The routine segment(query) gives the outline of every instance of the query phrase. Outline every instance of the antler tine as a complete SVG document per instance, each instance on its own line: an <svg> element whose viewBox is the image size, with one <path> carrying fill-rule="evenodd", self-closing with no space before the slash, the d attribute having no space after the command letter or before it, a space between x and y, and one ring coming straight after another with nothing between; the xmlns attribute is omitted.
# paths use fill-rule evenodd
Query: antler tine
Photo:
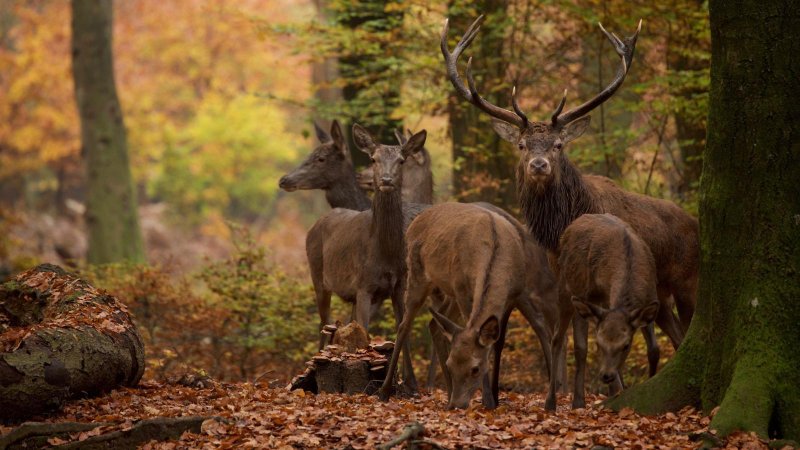
<svg viewBox="0 0 800 450"><path fill-rule="evenodd" d="M447 39L449 28L449 19L446 19L442 30L440 46L445 61L448 78L461 96L488 114L503 121L522 127L528 123L512 112L491 104L481 97L477 91L471 71L471 57L468 61L466 71L468 87L463 82L458 72L457 61L462 52L469 46L476 36L484 19L482 14L469 27L451 53L448 48Z"/></svg>
<svg viewBox="0 0 800 450"><path fill-rule="evenodd" d="M567 124L574 120L587 114L614 95L622 84L633 60L635 47L642 24L640 19L636 32L627 38L621 39L613 33L609 32L599 23L600 29L613 45L617 53L621 58L621 66L612 82L592 99L560 115L558 113L563 106L560 105L559 110L553 115L553 126L562 126Z"/></svg>
<svg viewBox="0 0 800 450"><path fill-rule="evenodd" d="M568 89L565 89L561 100L553 114L552 113L551 119L553 126L557 125L558 117L559 115L562 111L566 101Z"/></svg>
<svg viewBox="0 0 800 450"><path fill-rule="evenodd" d="M523 128L527 127L529 120L525 114L522 111L517 102L516 97L516 86L513 86L512 89L511 100L512 98L512 106L516 114L522 119L523 123Z"/></svg>

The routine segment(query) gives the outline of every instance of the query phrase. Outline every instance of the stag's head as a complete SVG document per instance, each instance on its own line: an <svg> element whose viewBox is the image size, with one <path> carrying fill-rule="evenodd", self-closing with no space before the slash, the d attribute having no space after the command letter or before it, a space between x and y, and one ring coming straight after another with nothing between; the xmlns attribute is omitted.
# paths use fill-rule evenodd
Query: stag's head
<svg viewBox="0 0 800 450"><path fill-rule="evenodd" d="M403 174L403 166L407 159L421 151L425 144L427 133L423 130L413 135L404 143L400 145L387 145L376 142L368 132L360 125L354 123L352 131L354 141L359 149L371 157L372 165L372 186L377 187L376 192L389 193L399 190L402 186Z"/></svg>
<svg viewBox="0 0 800 450"><path fill-rule="evenodd" d="M659 306L657 300L631 311L621 308L607 309L589 302L585 302L573 296L573 305L578 313L585 318L596 321L596 340L599 354L600 370L600 377L604 383L613 383L616 379L617 373L621 370L630 350L633 337L636 331L652 322L657 314Z"/></svg>
<svg viewBox="0 0 800 450"><path fill-rule="evenodd" d="M468 60L466 68L467 84L462 81L457 69L457 61L462 52L470 45L480 28L484 16L480 16L468 29L451 53L447 45L448 21L445 21L441 37L441 48L445 61L449 79L458 92L468 101L495 119L493 127L502 138L515 144L521 153L517 173L519 180L539 189L559 179L562 167L569 162L564 153L565 146L571 141L582 135L588 126L590 120L587 114L611 97L622 84L632 61L636 42L641 26L641 20L637 30L632 36L622 39L600 27L612 44L621 59L621 67L612 82L594 98L571 110L563 112L566 100L567 91L549 120L544 122L530 121L517 104L515 87L511 94L512 111L491 104L477 92L471 70L472 58Z"/></svg>
<svg viewBox="0 0 800 450"><path fill-rule="evenodd" d="M435 322L441 329L450 342L451 348L446 364L452 383L452 391L449 398L448 405L450 409L457 408L462 409L467 408L473 395L480 387L489 367L489 354L493 344L498 340L500 333L500 322L496 316L490 316L478 324L468 324L466 328L462 328L437 311L430 309Z"/></svg>
<svg viewBox="0 0 800 450"><path fill-rule="evenodd" d="M281 178L279 182L279 187L284 190L290 192L297 190L329 189L338 181L352 173L352 165L350 158L349 150L338 122L334 120L331 126L329 134L323 130L315 123L314 127L319 144L311 153L301 165Z"/></svg>

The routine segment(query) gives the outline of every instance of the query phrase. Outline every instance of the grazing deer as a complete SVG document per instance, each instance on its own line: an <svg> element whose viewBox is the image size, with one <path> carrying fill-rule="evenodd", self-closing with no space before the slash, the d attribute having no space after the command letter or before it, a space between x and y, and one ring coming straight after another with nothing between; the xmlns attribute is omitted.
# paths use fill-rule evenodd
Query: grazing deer
<svg viewBox="0 0 800 450"><path fill-rule="evenodd" d="M451 53L447 45L448 22L444 25L441 38L441 47L450 81L462 97L497 120L493 121L494 129L502 138L516 144L520 157L516 173L519 196L526 222L535 239L548 250L551 264L556 272L559 239L569 224L583 214L608 212L625 221L645 241L655 258L658 282L657 289L662 305L671 294L680 314L680 326L675 327L676 320L670 308L660 308L655 322L669 337L675 349L679 346L695 310L699 260L699 233L697 220L670 202L624 191L607 177L582 174L566 155L565 145L582 135L589 125L588 113L611 97L621 86L632 62L641 23L633 36L622 39L600 27L621 58L621 67L612 82L594 98L573 109L563 112L566 100L566 92L550 119L544 122L531 122L517 104L514 88L511 97L513 112L489 103L478 94L471 71L471 58L466 65L468 86L464 84L457 70L457 59L475 37L483 20L481 15L469 28Z"/></svg>
<svg viewBox="0 0 800 450"><path fill-rule="evenodd" d="M637 329L641 329L647 344L652 376L659 357L657 345L652 323L660 307L671 308L670 304L660 304L656 288L656 270L655 261L647 245L625 222L610 214L584 214L572 222L561 237L559 259L560 323L553 341L555 345L553 351L560 351L565 340L563 337L575 310L582 318L597 320L596 335L602 381L610 385L613 395L623 388L621 370L630 349L633 336ZM574 322L576 370L573 399L575 405L584 406L584 378L588 333L585 320ZM550 389L546 404L555 407L555 380L551 380Z"/></svg>
<svg viewBox="0 0 800 450"><path fill-rule="evenodd" d="M279 182L279 187L286 191L321 189L325 191L326 199L332 208L345 208L357 211L363 211L369 209L372 204L370 199L359 186L356 178L356 174L351 161L350 152L338 121L334 120L328 134L315 123L314 128L320 144L311 153L301 165L281 178Z"/></svg>
<svg viewBox="0 0 800 450"><path fill-rule="evenodd" d="M387 297L391 298L396 320L400 321L404 315L402 301L406 269L404 233L409 224L427 205L403 204L400 192L402 184L402 166L405 160L423 147L426 137L424 130L412 136L405 145L397 146L376 143L365 129L354 123L353 134L357 146L371 157L375 165L374 182L377 188L370 210L360 211L337 208L322 216L309 231L306 241L306 250L320 318L320 329L330 322L330 302L332 292L348 302L355 303L356 321L368 330L372 305L382 302ZM405 370L411 368L407 344L404 349L404 375L413 389L416 384L413 373ZM321 348L324 343L324 336L319 343Z"/></svg>
<svg viewBox="0 0 800 450"><path fill-rule="evenodd" d="M409 203L433 204L433 178L431 168L431 158L428 150L424 148L412 156L403 167L403 178L402 197L404 202ZM372 166L368 166L358 174L358 181L361 188L368 191L374 191L373 178L373 170ZM400 145L403 145L412 134L409 129L406 136L402 131L396 130L395 135Z"/></svg>
<svg viewBox="0 0 800 450"><path fill-rule="evenodd" d="M405 313L398 329L397 342L380 395L384 400L389 397L399 356L398 347L406 343L414 318L430 293L437 289L449 301L436 306L440 309L447 308L456 321L466 320L466 327L462 329L444 315L434 309L434 319L453 346L449 353L434 331L437 353L443 357L447 354L445 374L449 396L448 406L462 408L468 405L471 395L483 383L484 406L495 407L497 398L497 376L506 323L513 308L519 308L533 324L542 342L546 363L551 364L549 350L550 332L543 324L540 312L534 310L531 294L549 298L556 293L551 275L548 284L541 279L550 273L543 257L538 260L544 272L538 274L535 256L526 242L526 231L520 226L515 226L510 216L498 214L491 205L445 203L433 206L416 217L406 233L408 274L404 304ZM488 356L493 346L495 354L495 367L491 382L488 376Z"/></svg>

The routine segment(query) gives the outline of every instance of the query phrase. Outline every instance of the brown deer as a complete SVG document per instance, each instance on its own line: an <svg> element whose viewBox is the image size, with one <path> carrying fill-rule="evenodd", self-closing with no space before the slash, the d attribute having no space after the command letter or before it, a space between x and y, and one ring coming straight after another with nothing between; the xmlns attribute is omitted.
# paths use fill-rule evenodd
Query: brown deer
<svg viewBox="0 0 800 450"><path fill-rule="evenodd" d="M621 58L621 67L612 82L594 98L573 109L562 113L566 100L566 92L550 119L544 122L531 122L520 109L513 89L511 99L513 112L493 105L478 95L471 71L471 58L466 67L468 86L463 83L457 69L457 59L475 37L483 20L481 15L469 28L451 54L447 45L448 23L444 25L441 38L441 47L450 81L458 92L471 103L494 118L494 129L502 138L516 144L520 157L516 172L518 190L523 214L530 230L537 241L549 251L551 264L556 271L559 238L572 221L584 214L609 212L624 220L648 245L656 261L659 298L663 300L672 296L679 312L681 326L676 329L671 325L675 322L671 308L660 308L656 322L670 338L674 347L678 347L691 320L695 307L698 276L699 254L698 221L671 202L624 191L608 178L583 174L567 157L564 146L584 133L589 124L588 113L611 97L622 84L631 64L641 24L632 36L622 39L600 27Z"/></svg>
<svg viewBox="0 0 800 450"><path fill-rule="evenodd" d="M427 205L403 204L400 192L402 184L402 165L406 159L422 148L426 138L425 130L413 135L404 146L383 145L375 142L366 130L354 123L353 130L354 139L359 148L370 156L375 164L374 181L378 187L370 210L359 211L337 208L322 216L307 233L306 250L320 318L320 329L330 322L330 294L335 293L344 300L355 304L356 321L368 330L372 305L382 302L386 297L391 298L396 320L400 321L404 315L402 302L405 276L405 231L411 221ZM408 349L405 345L404 374L411 388L417 385L412 372L406 372L405 367L411 368ZM324 345L324 336L319 343Z"/></svg>
<svg viewBox="0 0 800 450"><path fill-rule="evenodd" d="M286 191L321 189L325 191L326 199L332 208L345 208L360 211L368 210L372 204L370 199L359 186L356 178L356 174L351 161L350 152L338 121L334 120L331 126L329 134L314 123L316 135L320 143L298 167L281 178L279 182L279 187Z"/></svg>
<svg viewBox="0 0 800 450"><path fill-rule="evenodd" d="M572 222L561 237L559 258L560 324L554 338L554 351L560 351L564 341L564 334L575 310L582 318L597 320L596 339L599 352L601 380L610 385L612 395L623 388L621 369L630 350L633 336L637 329L641 329L647 344L652 376L654 372L653 362L658 363L658 349L652 323L660 308L671 308L671 303L660 304L656 286L656 270L655 261L647 245L625 222L610 214L584 214ZM584 405L584 378L587 350L588 331L585 320L574 322L576 370L573 399L575 405ZM555 407L555 380L551 380L550 390L546 404Z"/></svg>
<svg viewBox="0 0 800 450"><path fill-rule="evenodd" d="M431 158L427 149L424 148L415 154L403 167L403 178L402 197L404 202L410 203L433 204L433 178L431 168ZM368 166L358 174L358 181L361 188L368 191L374 191L373 178L373 170L372 166ZM403 145L413 133L409 129L405 135L401 130L396 130L395 135L400 145Z"/></svg>
<svg viewBox="0 0 800 450"><path fill-rule="evenodd" d="M433 332L438 355L447 356L444 372L449 394L449 407L466 407L472 394L483 383L484 406L495 407L497 398L497 376L507 320L512 308L519 308L532 323L542 342L546 363L551 364L549 350L550 332L543 324L541 312L535 310L531 296L550 297L555 295L554 282L540 250L538 260L542 273L537 272L536 254L526 243L526 231L520 226L516 226L505 216L492 211L495 207L488 205L445 203L434 206L423 212L412 222L407 232L407 289L404 304L405 314L398 328L397 345L392 356L385 381L379 392L381 398L387 399L390 395L399 356L398 347L406 344L413 321L429 294L438 290L448 301L435 306L440 310L447 309L452 320L434 309L434 317L453 345L448 355L447 346L439 340L440 333ZM495 355L495 366L491 381L488 376L488 356L493 346ZM463 329L454 325L454 321L465 321L467 326Z"/></svg>

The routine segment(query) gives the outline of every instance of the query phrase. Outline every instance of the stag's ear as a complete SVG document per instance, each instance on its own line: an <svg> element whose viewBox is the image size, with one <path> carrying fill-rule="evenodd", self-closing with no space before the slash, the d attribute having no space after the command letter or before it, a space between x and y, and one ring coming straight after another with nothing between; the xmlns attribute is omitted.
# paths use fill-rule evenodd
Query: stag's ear
<svg viewBox="0 0 800 450"><path fill-rule="evenodd" d="M421 131L411 136L405 144L403 145L402 150L403 157L407 158L407 157L416 153L423 149L427 136L426 130L421 130Z"/></svg>
<svg viewBox="0 0 800 450"><path fill-rule="evenodd" d="M608 311L604 308L581 300L577 297L573 295L572 300L573 306L579 315L586 319L593 318L597 319L599 321L603 320Z"/></svg>
<svg viewBox="0 0 800 450"><path fill-rule="evenodd" d="M478 344L484 347L487 347L495 343L500 338L500 326L498 318L495 316L490 316L480 327L478 338Z"/></svg>
<svg viewBox="0 0 800 450"><path fill-rule="evenodd" d="M437 324L444 334L448 341L452 342L454 336L459 333L464 329L453 322L447 317L437 311L433 308L429 308L433 318L433 323Z"/></svg>
<svg viewBox="0 0 800 450"><path fill-rule="evenodd" d="M565 126L561 132L561 138L564 144L565 144L579 137L584 134L590 123L590 116L585 116L571 122Z"/></svg>
<svg viewBox="0 0 800 450"><path fill-rule="evenodd" d="M370 134L363 127L356 123L354 123L352 129L353 140L358 148L365 153L371 156L373 155L377 147L377 146Z"/></svg>
<svg viewBox="0 0 800 450"><path fill-rule="evenodd" d="M326 132L315 122L313 123L315 132L317 138L320 143L326 143L330 141L331 141L331 139L330 135Z"/></svg>
<svg viewBox="0 0 800 450"><path fill-rule="evenodd" d="M638 329L646 326L650 323L654 321L660 305L656 302L653 302L632 312L629 318L629 322L633 328Z"/></svg>
<svg viewBox="0 0 800 450"><path fill-rule="evenodd" d="M519 128L514 125L512 125L494 118L492 118L492 126L496 133L503 139L514 144L518 142L520 136L520 132Z"/></svg>

